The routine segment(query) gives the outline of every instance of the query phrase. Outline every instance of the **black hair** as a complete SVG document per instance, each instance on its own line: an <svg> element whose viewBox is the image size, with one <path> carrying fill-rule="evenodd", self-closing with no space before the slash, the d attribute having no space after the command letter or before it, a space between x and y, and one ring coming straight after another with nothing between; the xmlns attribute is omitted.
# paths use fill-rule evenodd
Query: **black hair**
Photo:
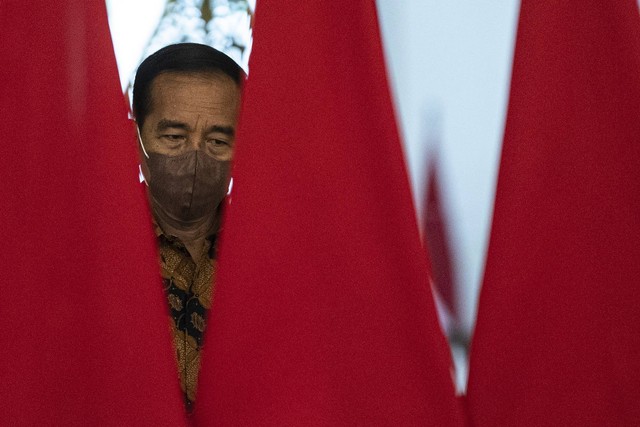
<svg viewBox="0 0 640 427"><path fill-rule="evenodd" d="M244 71L229 56L207 45L195 43L180 43L166 46L148 57L140 64L136 74L133 90L133 113L139 126L141 127L151 107L151 99L150 88L153 81L158 75L168 72L187 73L222 73L230 77L239 86L245 77Z"/></svg>

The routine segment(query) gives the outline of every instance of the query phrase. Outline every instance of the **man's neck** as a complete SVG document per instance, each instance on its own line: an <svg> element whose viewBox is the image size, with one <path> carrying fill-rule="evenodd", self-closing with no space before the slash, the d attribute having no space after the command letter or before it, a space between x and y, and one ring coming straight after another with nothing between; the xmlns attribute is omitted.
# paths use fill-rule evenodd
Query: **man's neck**
<svg viewBox="0 0 640 427"><path fill-rule="evenodd" d="M175 237L182 243L183 243L194 261L197 263L200 259L204 250L207 237L217 233L219 226L219 211L216 209L212 214L196 220L188 222L180 221L176 220L166 213L158 204L151 200L151 204L154 218L158 225L166 235Z"/></svg>

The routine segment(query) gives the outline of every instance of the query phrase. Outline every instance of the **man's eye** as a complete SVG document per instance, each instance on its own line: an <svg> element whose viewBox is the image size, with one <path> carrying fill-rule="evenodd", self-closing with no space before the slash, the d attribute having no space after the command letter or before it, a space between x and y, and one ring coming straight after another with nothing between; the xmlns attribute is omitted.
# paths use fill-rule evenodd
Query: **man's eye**
<svg viewBox="0 0 640 427"><path fill-rule="evenodd" d="M162 136L164 137L163 138L168 140L172 142L181 142L185 140L187 138L183 135L167 134Z"/></svg>
<svg viewBox="0 0 640 427"><path fill-rule="evenodd" d="M229 142L219 139L212 139L208 142L216 146L229 145Z"/></svg>

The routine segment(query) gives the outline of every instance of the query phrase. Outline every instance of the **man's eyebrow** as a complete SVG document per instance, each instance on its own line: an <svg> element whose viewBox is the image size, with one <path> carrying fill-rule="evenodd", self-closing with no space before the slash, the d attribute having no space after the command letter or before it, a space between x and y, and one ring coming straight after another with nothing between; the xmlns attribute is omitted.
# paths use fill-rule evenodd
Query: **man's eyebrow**
<svg viewBox="0 0 640 427"><path fill-rule="evenodd" d="M214 125L206 129L206 133L221 133L229 136L233 136L235 135L235 131L234 127L230 126L226 126Z"/></svg>
<svg viewBox="0 0 640 427"><path fill-rule="evenodd" d="M166 119L162 119L158 122L157 127L156 126L157 131L163 131L172 128L181 129L186 131L190 131L192 129L186 123L173 120Z"/></svg>

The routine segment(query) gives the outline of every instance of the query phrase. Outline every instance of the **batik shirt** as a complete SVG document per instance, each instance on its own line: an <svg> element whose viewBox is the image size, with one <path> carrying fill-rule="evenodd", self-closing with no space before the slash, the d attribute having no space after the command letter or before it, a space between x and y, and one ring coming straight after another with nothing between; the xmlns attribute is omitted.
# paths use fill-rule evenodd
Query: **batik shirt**
<svg viewBox="0 0 640 427"><path fill-rule="evenodd" d="M215 253L215 241L213 237L208 239L200 260L194 261L184 245L174 237L166 236L160 228L156 226L156 233L158 237L162 280L168 301L171 316L170 322L180 381L185 401L187 412L191 412L196 395L201 352L208 311L211 305L216 265L214 257Z"/></svg>

